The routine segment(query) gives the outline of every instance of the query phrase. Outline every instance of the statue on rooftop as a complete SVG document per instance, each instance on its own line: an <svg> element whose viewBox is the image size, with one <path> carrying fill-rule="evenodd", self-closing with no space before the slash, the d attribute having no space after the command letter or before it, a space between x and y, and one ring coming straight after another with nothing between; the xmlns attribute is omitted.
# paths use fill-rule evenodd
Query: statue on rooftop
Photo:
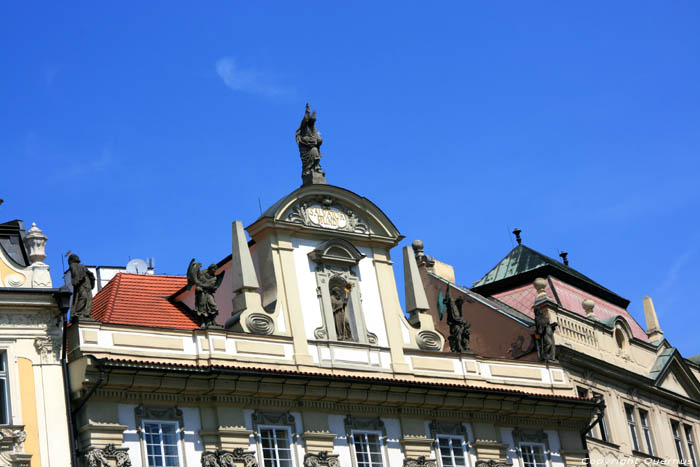
<svg viewBox="0 0 700 467"><path fill-rule="evenodd" d="M87 267L81 264L77 254L71 254L68 259L69 269L71 277L71 284L73 288L73 299L71 309L71 321L82 319L91 319L92 305L92 291L95 285L95 276Z"/></svg>
<svg viewBox="0 0 700 467"><path fill-rule="evenodd" d="M320 148L322 143L322 139L320 134L315 127L316 117L316 112L310 113L310 107L307 103L304 116L296 133L296 139L299 149L302 162L302 175L303 185L312 184L326 184L325 175L320 164L321 155Z"/></svg>
<svg viewBox="0 0 700 467"><path fill-rule="evenodd" d="M455 301L451 298L449 292L450 287L448 283L445 297L442 302L447 307L446 319L447 323L450 328L450 335L448 339L451 352L461 353L469 351L470 327L470 323L463 319L461 308L464 302L464 298L458 297Z"/></svg>
<svg viewBox="0 0 700 467"><path fill-rule="evenodd" d="M554 332L559 324L555 322L550 322L547 310L545 307L535 306L535 339L538 344L537 346L538 354L540 361L549 362L556 361L556 347L554 337Z"/></svg>
<svg viewBox="0 0 700 467"><path fill-rule="evenodd" d="M201 270L202 264L197 262L193 258L188 266L187 275L187 285L186 290L190 290L192 286L196 286L195 293L195 312L202 322L202 327L207 328L211 326L215 326L215 320L218 315L218 309L214 298L214 294L221 284L224 273L216 274L217 269L217 264L211 264L206 270Z"/></svg>

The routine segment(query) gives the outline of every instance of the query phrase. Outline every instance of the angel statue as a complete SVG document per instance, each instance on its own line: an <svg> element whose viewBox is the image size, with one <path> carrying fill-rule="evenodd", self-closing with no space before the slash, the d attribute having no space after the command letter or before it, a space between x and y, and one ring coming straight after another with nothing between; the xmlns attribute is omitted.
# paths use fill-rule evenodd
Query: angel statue
<svg viewBox="0 0 700 467"><path fill-rule="evenodd" d="M310 113L310 108L307 103L304 116L296 133L296 139L299 149L302 162L302 176L303 184L326 184L325 175L320 164L321 155L320 148L322 141L321 135L316 129L315 125L316 119L316 112Z"/></svg>
<svg viewBox="0 0 700 467"><path fill-rule="evenodd" d="M187 285L186 290L190 290L192 286L196 286L195 293L195 312L202 322L202 327L207 328L215 324L215 320L218 314L218 309L214 298L214 294L221 284L224 273L216 275L217 265L211 264L206 270L201 270L202 264L197 262L193 258L188 266L187 275Z"/></svg>

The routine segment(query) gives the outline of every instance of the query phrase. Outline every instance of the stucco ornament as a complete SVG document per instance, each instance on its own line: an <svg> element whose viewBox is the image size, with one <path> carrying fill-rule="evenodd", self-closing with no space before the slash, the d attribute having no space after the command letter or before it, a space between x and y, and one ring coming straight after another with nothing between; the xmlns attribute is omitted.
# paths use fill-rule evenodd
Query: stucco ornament
<svg viewBox="0 0 700 467"><path fill-rule="evenodd" d="M437 464L435 460L428 459L424 456L421 456L417 458L408 458L404 459L404 467L437 467Z"/></svg>
<svg viewBox="0 0 700 467"><path fill-rule="evenodd" d="M232 451L221 450L211 451L203 451L201 459L201 467L238 467L242 463L244 467L257 467L258 465L254 452L245 451L241 448L236 448Z"/></svg>
<svg viewBox="0 0 700 467"><path fill-rule="evenodd" d="M110 444L102 449L92 449L84 454L84 459L86 467L132 467L132 465L128 453L128 448L117 448L114 444Z"/></svg>
<svg viewBox="0 0 700 467"><path fill-rule="evenodd" d="M311 113L309 104L306 104L305 113L299 127L296 132L296 141L298 145L302 164L302 175L303 185L312 184L326 184L325 174L320 164L321 156L320 147L323 141L320 134L315 127L316 117L316 112Z"/></svg>
<svg viewBox="0 0 700 467"><path fill-rule="evenodd" d="M28 256L31 263L44 262L42 261L46 258L45 249L47 238L43 233L36 225L36 223L32 223L32 227L27 234L24 241L28 251Z"/></svg>
<svg viewBox="0 0 700 467"><path fill-rule="evenodd" d="M329 455L327 451L320 451L318 454L308 453L305 455L303 465L305 467L340 467L339 456L340 455L334 454Z"/></svg>
<svg viewBox="0 0 700 467"><path fill-rule="evenodd" d="M60 350L60 340L51 335L44 337L37 337L34 342L34 344L43 364L54 362L58 359L58 355Z"/></svg>
<svg viewBox="0 0 700 467"><path fill-rule="evenodd" d="M92 290L95 285L95 277L91 271L85 266L80 263L80 258L75 254L70 254L68 261L73 289L73 300L70 312L72 321L79 319L90 319L93 301Z"/></svg>
<svg viewBox="0 0 700 467"><path fill-rule="evenodd" d="M497 461L492 459L487 461L482 460L478 460L475 465L475 467L509 467L509 465L503 462Z"/></svg>
<svg viewBox="0 0 700 467"><path fill-rule="evenodd" d="M461 296L454 300L450 297L450 287L448 283L443 303L446 307L446 321L450 328L450 334L448 341L452 352L461 353L469 351L470 328L471 324L463 319L461 310L464 300Z"/></svg>
<svg viewBox="0 0 700 467"><path fill-rule="evenodd" d="M203 327L206 328L216 325L215 320L218 315L218 308L214 298L214 294L221 284L224 273L216 275L217 265L212 264L204 271L201 270L202 264L197 262L193 258L188 266L187 275L188 283L186 289L189 290L196 285L195 296L195 312L200 319Z"/></svg>

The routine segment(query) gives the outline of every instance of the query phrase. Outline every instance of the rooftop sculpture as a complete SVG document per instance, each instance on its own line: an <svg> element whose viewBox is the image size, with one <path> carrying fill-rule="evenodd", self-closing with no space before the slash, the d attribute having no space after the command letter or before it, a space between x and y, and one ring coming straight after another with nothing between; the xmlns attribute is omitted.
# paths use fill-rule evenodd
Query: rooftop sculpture
<svg viewBox="0 0 700 467"><path fill-rule="evenodd" d="M192 259L188 267L187 274L187 290L191 289L192 286L196 286L195 295L195 312L202 322L202 327L208 328L213 325L216 325L215 320L218 315L218 308L214 298L214 294L221 284L223 277L223 273L216 275L217 265L212 264L205 270L201 270L202 264Z"/></svg>
<svg viewBox="0 0 700 467"><path fill-rule="evenodd" d="M320 134L315 127L316 117L316 112L310 113L310 108L307 103L304 116L296 133L296 140L299 147L300 155L302 163L302 175L303 185L312 184L326 184L325 174L322 169L320 162L321 156L320 147L322 143L322 139Z"/></svg>

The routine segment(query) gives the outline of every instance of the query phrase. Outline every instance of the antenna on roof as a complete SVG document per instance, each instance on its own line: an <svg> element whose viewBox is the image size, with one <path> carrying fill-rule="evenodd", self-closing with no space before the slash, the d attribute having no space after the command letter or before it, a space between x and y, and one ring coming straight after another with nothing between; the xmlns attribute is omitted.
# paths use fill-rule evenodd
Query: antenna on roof
<svg viewBox="0 0 700 467"><path fill-rule="evenodd" d="M559 255L562 259L563 263L568 266L569 264L569 262L567 258L568 252L564 251L559 254Z"/></svg>
<svg viewBox="0 0 700 467"><path fill-rule="evenodd" d="M520 235L522 231L520 229L516 228L515 228L512 233L515 235L518 245L520 245L522 244L522 240Z"/></svg>
<svg viewBox="0 0 700 467"><path fill-rule="evenodd" d="M258 202L259 206L260 216L262 216L262 211L261 200L259 196L258 198Z"/></svg>
<svg viewBox="0 0 700 467"><path fill-rule="evenodd" d="M146 274L148 269L148 264L143 260L138 258L129 261L126 266L126 272L134 274Z"/></svg>

